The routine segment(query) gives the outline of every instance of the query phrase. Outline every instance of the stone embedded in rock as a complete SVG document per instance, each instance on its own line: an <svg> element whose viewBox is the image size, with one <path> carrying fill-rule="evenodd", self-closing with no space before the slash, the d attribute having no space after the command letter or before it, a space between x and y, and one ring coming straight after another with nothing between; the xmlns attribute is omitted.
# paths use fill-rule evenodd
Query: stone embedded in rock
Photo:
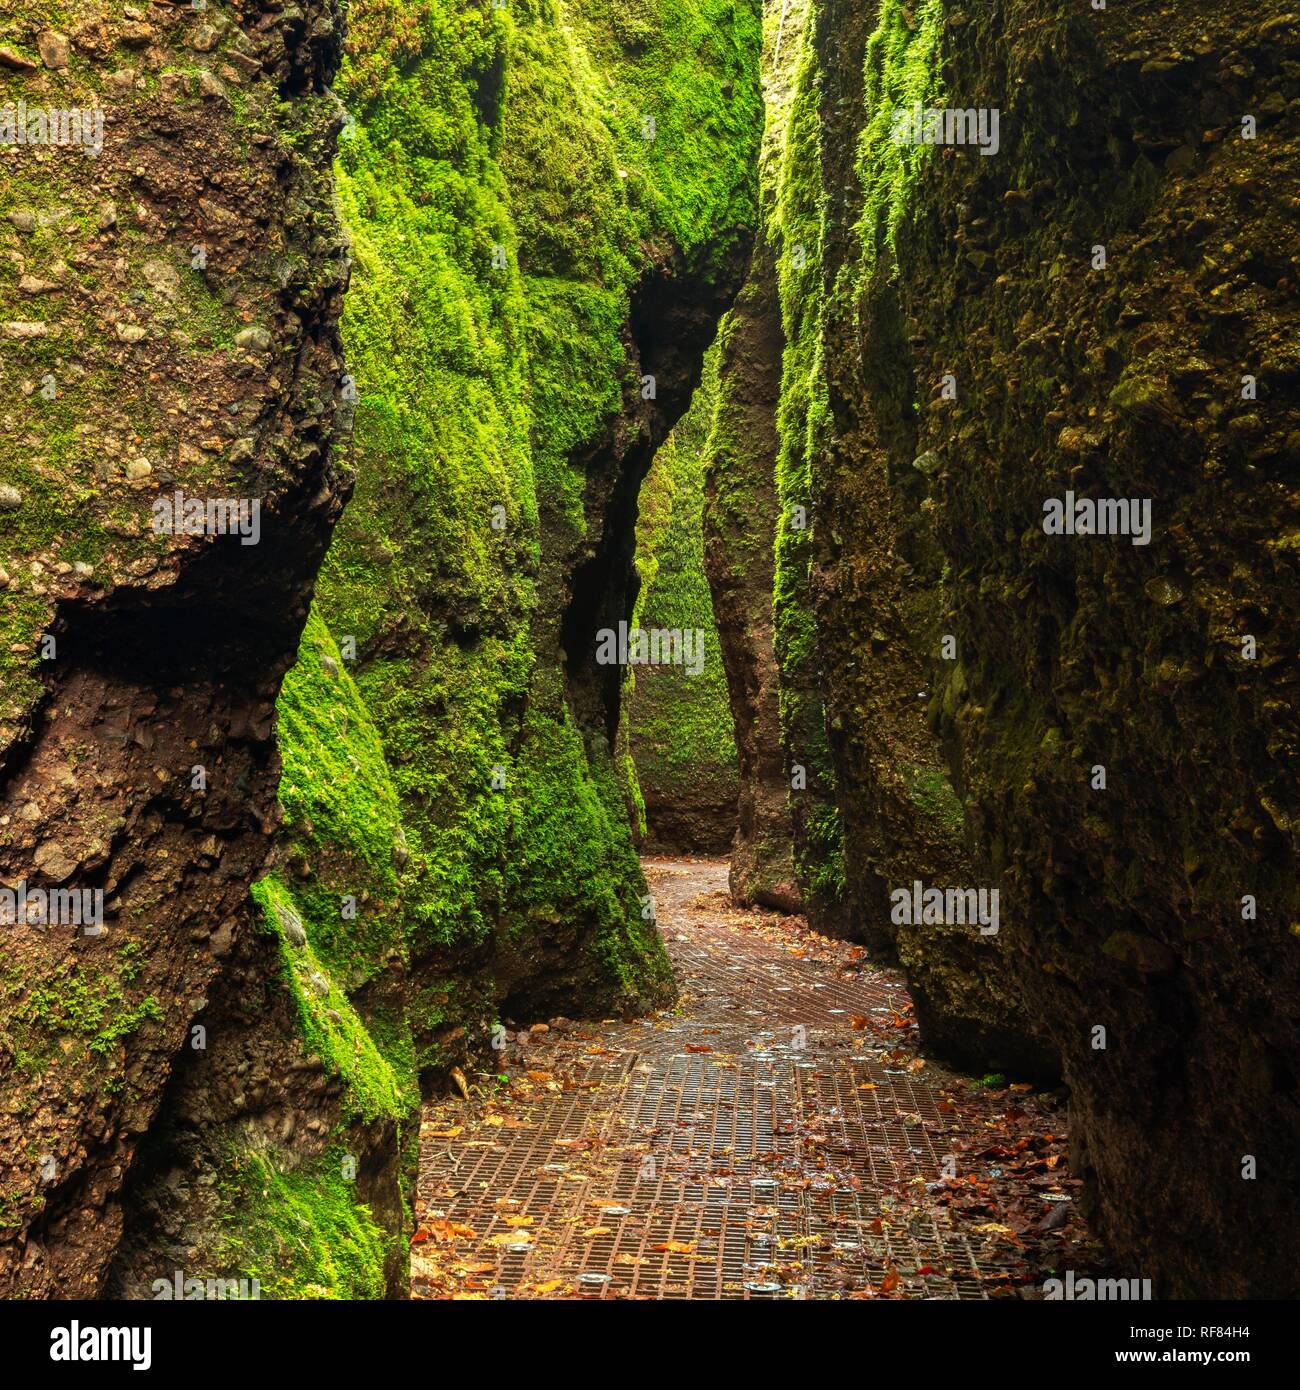
<svg viewBox="0 0 1300 1390"><path fill-rule="evenodd" d="M286 937L295 948L302 949L307 945L307 937L299 914L287 904L277 903L274 910Z"/></svg>
<svg viewBox="0 0 1300 1390"><path fill-rule="evenodd" d="M175 297L180 287L180 276L176 268L167 262L155 259L146 260L141 268L141 274L153 290L169 299Z"/></svg>
<svg viewBox="0 0 1300 1390"><path fill-rule="evenodd" d="M235 346L243 349L264 351L270 348L272 341L271 336L267 330L261 327L250 327L239 332L234 339Z"/></svg>
<svg viewBox="0 0 1300 1390"><path fill-rule="evenodd" d="M64 845L57 841L47 841L39 846L33 856L33 864L42 875L57 884L65 881L77 868L78 860Z"/></svg>
<svg viewBox="0 0 1300 1390"><path fill-rule="evenodd" d="M39 71L38 65L8 46L0 46L0 65L15 71L27 73Z"/></svg>
<svg viewBox="0 0 1300 1390"><path fill-rule="evenodd" d="M66 68L70 60L70 45L68 37L54 30L46 30L38 36L37 47L43 62L48 68L56 70Z"/></svg>

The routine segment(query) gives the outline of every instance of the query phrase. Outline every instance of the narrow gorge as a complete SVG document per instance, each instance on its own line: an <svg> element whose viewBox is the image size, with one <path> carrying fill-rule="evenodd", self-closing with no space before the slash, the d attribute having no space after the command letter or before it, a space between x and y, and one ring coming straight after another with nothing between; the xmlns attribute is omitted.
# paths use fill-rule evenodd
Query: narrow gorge
<svg viewBox="0 0 1300 1390"><path fill-rule="evenodd" d="M621 0L0 0L0 1060L0 1289L6 1300L1058 1299L1079 1280L1147 1282L1153 1300L1300 1297L1300 963L1296 471L1300 458L1300 14L1268 0Z"/></svg>

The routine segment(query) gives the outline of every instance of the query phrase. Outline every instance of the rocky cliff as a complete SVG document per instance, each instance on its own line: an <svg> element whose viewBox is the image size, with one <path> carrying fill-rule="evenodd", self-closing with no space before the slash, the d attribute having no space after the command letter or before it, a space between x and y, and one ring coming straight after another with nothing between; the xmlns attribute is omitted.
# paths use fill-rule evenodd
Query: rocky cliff
<svg viewBox="0 0 1300 1390"><path fill-rule="evenodd" d="M105 932L27 925L5 971L2 1045L5 1289L11 1293L141 1295L172 1273L257 1277L266 1296L351 1297L402 1293L416 1086L485 1054L501 1016L637 1008L671 991L622 804L614 756L622 672L596 662L597 630L631 610L636 495L653 456L689 403L716 320L738 285L754 217L752 154L760 119L755 10L702 0L664 13L522 0L506 8L365 0L350 7L350 52L339 73L343 18L336 7L259 5L3 16L0 63L6 98L105 108L103 151L6 148L3 360L9 413L0 473L4 648L3 881L105 889ZM153 502L177 490L260 501L261 539L154 534ZM355 495L323 558L354 477Z"/></svg>
<svg viewBox="0 0 1300 1390"><path fill-rule="evenodd" d="M1297 20L1261 3L1071 8L1026 1L995 6L887 3L865 15L824 4L812 29L821 111L823 349L830 445L816 467L815 586L853 910L874 934L888 931L886 890L912 877L1000 887L1002 922L993 950L898 932L897 949L923 1001L946 991L958 1014L988 1021L1044 1034L1065 1061L1077 1171L1085 1176L1097 1228L1127 1267L1167 1294L1294 1296L1288 1234L1295 1231L1296 1082L1294 545L1295 379ZM983 148L897 137L896 111L976 111L1000 117ZM955 965L981 996L971 1007L947 984ZM1066 506L1081 526L1053 522Z"/></svg>
<svg viewBox="0 0 1300 1390"><path fill-rule="evenodd" d="M348 266L328 174L339 115L328 89L342 42L338 7L317 3L289 18L260 4L222 15L167 9L55 7L41 15L6 5L1 66L5 104L23 102L28 137L2 149L4 425L0 482L0 670L0 879L28 893L24 921L7 923L0 1031L0 1167L4 1183L0 1283L6 1295L98 1294L123 1231L123 1191L149 1133L164 1122L177 1062L207 1050L214 1106L227 1113L268 1087L266 1052L293 1036L289 1019L229 1014L223 999L236 978L273 975L279 956L258 933L248 887L265 869L277 829L275 696L296 652L313 579L348 491L330 450L342 369L337 323ZM152 503L177 494L257 500L261 542L159 529ZM61 891L87 909L80 923L46 895ZM233 1061L245 1048L260 1055L253 1074Z"/></svg>
<svg viewBox="0 0 1300 1390"><path fill-rule="evenodd" d="M681 639L681 660L631 667L625 700L628 726L627 754L634 768L643 820L642 846L653 853L726 854L731 850L737 826L740 782L728 685L705 567L704 502L704 447L717 397L717 354L711 351L689 409L657 454L638 499L636 562L640 587L632 627L660 639L660 649L676 656L678 649L667 645Z"/></svg>

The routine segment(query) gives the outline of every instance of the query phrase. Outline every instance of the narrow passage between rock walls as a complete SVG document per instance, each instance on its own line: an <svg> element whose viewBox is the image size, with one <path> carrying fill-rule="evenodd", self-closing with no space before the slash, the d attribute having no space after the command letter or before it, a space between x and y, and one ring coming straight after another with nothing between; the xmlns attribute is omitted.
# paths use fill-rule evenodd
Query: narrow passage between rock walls
<svg viewBox="0 0 1300 1390"><path fill-rule="evenodd" d="M799 918L734 908L727 893L727 861L657 858L644 864L681 993L677 1007L634 1022L577 1023L562 1019L510 1029L499 1072L470 1075L470 1096L431 1103L424 1109L411 1290L416 1298L983 1298L1024 1296L1064 1267L1089 1272L1098 1256L1071 1205L1078 1184L1067 1175L1064 1101L997 1078L962 1078L919 1056L909 996L899 973L872 967L862 948L817 935Z"/></svg>

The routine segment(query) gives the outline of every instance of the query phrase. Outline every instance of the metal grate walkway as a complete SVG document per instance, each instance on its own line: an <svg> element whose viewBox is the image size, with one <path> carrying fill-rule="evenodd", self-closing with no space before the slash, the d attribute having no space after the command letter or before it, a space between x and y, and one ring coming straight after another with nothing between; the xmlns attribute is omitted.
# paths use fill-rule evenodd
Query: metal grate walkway
<svg viewBox="0 0 1300 1390"><path fill-rule="evenodd" d="M781 929L773 918L737 913L725 903L726 864L650 860L646 867L683 995L677 1010L634 1023L566 1024L522 1038L505 1058L509 1084L474 1077L476 1102L448 1101L426 1106L413 1273L414 1296L737 1299L872 1297L982 1298L1010 1287L1025 1259L1006 1226L958 1214L942 1175L945 1154L965 1172L981 1120L944 1098L957 1079L916 1058L906 990L894 974L865 967L858 949Z"/></svg>

